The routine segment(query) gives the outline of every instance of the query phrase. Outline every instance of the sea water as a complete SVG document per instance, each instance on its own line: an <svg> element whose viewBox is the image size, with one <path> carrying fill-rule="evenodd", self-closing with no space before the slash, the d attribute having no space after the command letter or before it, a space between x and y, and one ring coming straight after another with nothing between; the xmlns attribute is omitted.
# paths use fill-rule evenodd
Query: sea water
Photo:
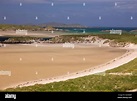
<svg viewBox="0 0 137 101"><path fill-rule="evenodd" d="M137 31L136 32L132 32L133 30L137 30L137 29L137 28L133 27L95 27L91 28L90 27L86 28L57 28L67 32L72 34L72 33L76 34L74 33L85 34L110 34L110 30L122 30L123 33L128 33L133 34L131 33L136 34L137 34Z"/></svg>

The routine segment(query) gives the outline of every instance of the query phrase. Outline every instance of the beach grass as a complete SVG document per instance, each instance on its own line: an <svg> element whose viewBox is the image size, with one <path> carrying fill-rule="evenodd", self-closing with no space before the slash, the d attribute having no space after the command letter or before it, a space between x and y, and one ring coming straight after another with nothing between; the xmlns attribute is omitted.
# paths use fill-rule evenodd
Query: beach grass
<svg viewBox="0 0 137 101"><path fill-rule="evenodd" d="M58 43L71 42L82 42L86 40L83 38L87 37L91 37L92 35L93 39L93 41L95 37L98 37L104 39L112 40L113 42L110 43L116 43L123 44L123 45L127 43L132 43L137 44L137 35L135 34L127 34L125 33L121 35L117 34L103 34L95 33L97 34L92 33L88 34L68 34L70 35L66 34L67 35L63 34L65 35L60 35L60 37L55 37L50 40L54 43Z"/></svg>
<svg viewBox="0 0 137 101"><path fill-rule="evenodd" d="M20 29L33 30L37 30L35 31L39 30L42 30L42 28L38 26L32 25L20 25L6 24L0 24L0 30L4 31L13 30Z"/></svg>
<svg viewBox="0 0 137 101"><path fill-rule="evenodd" d="M99 73L87 76L81 77L75 79L71 79L66 81L57 82L46 84L37 84L33 86L23 87L20 88L20 87L13 89L14 88L9 88L4 91L6 91L11 92L9 91L15 92L13 91L26 92L124 92L128 90L136 89L137 87L137 58L132 61L119 67L109 70L103 73ZM133 75L112 75L109 73L130 73Z"/></svg>
<svg viewBox="0 0 137 101"><path fill-rule="evenodd" d="M101 35L97 35L101 38L106 39L115 40L117 42L126 42L133 43L137 44L137 35L135 34L124 34L120 35L112 34L99 34Z"/></svg>

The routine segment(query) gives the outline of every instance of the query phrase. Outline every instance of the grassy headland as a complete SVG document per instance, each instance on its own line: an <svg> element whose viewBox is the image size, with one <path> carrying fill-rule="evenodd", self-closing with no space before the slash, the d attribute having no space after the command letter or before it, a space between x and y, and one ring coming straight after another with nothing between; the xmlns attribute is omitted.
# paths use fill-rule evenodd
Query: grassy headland
<svg viewBox="0 0 137 101"><path fill-rule="evenodd" d="M124 47L129 44L132 43L137 44L137 35L135 34L124 34L120 35L114 34L86 34L80 35L82 34L78 35L79 34L75 35L74 34L72 35L63 35L57 36L53 38L46 42L55 43L63 43L67 42L76 43L84 43L82 42L87 43L93 43L97 41L100 41L102 39L106 39L103 43L103 44L108 43L109 43L110 46L115 47Z"/></svg>
<svg viewBox="0 0 137 101"><path fill-rule="evenodd" d="M38 26L32 25L19 25L5 24L0 24L0 30L3 31L8 31L13 30L14 31L18 29L23 29L31 31L29 30L33 31L36 31L43 30L43 28Z"/></svg>
<svg viewBox="0 0 137 101"><path fill-rule="evenodd" d="M101 35L97 35L101 38L106 39L115 40L117 42L126 42L133 43L137 44L137 34L124 34L120 35L112 34L99 34Z"/></svg>

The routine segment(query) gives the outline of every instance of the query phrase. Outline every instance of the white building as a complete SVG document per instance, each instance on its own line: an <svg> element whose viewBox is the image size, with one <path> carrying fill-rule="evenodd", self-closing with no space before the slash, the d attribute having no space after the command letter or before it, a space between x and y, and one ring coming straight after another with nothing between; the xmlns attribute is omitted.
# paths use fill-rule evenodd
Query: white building
<svg viewBox="0 0 137 101"><path fill-rule="evenodd" d="M64 43L63 46L65 48L74 48L76 46L74 44L68 43Z"/></svg>
<svg viewBox="0 0 137 101"><path fill-rule="evenodd" d="M16 29L16 34L23 34L27 35L28 33L28 31L26 30L22 30L18 29L17 31Z"/></svg>

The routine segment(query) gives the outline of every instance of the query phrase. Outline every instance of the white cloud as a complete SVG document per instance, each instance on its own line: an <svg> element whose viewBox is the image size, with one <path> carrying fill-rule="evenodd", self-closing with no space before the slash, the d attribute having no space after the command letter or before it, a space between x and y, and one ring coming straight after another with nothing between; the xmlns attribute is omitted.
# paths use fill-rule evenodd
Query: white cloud
<svg viewBox="0 0 137 101"><path fill-rule="evenodd" d="M128 2L123 1L121 2L116 3L118 4L117 8L118 6L118 9L125 10L134 10L134 12L137 8L137 1L132 2L134 1L126 1Z"/></svg>

